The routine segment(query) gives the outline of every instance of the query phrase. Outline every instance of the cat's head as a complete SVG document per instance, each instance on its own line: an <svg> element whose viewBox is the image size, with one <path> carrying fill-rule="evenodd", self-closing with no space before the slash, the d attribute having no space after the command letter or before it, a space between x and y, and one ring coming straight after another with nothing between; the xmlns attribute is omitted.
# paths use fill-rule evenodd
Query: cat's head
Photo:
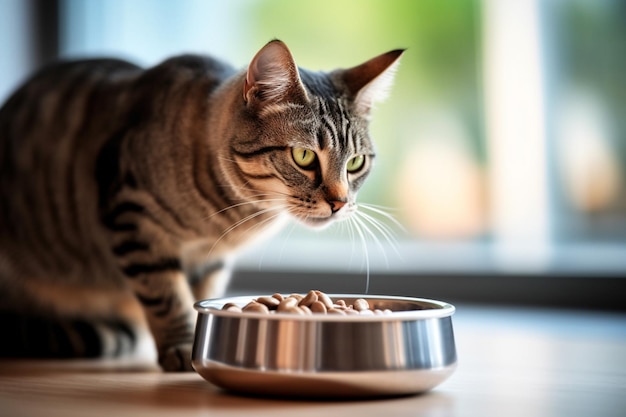
<svg viewBox="0 0 626 417"><path fill-rule="evenodd" d="M309 226L324 226L334 221L348 218L356 209L357 192L372 168L375 152L368 131L368 122L373 103L385 97L390 87L399 58L403 51L397 50L378 56L356 67L324 73L315 73L298 68L287 46L276 39L263 47L252 60L241 83L240 109L237 132L231 139L229 160L235 164L229 171L231 178L237 182L236 188L242 199L257 200L263 209L286 212Z"/></svg>

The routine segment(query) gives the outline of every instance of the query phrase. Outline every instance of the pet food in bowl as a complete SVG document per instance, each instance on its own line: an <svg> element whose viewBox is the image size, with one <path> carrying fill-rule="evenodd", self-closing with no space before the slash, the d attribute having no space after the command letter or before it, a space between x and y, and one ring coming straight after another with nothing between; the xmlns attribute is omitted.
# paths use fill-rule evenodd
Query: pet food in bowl
<svg viewBox="0 0 626 417"><path fill-rule="evenodd" d="M195 370L207 380L225 389L243 393L280 396L327 397L345 397L403 395L430 390L444 380L454 371L456 364L456 352L451 317L454 312L454 306L443 302L418 298L362 295L327 295L318 291L311 291L306 294L235 297L201 301L195 304L198 315L192 361ZM313 304L319 300L327 311L314 312Z"/></svg>

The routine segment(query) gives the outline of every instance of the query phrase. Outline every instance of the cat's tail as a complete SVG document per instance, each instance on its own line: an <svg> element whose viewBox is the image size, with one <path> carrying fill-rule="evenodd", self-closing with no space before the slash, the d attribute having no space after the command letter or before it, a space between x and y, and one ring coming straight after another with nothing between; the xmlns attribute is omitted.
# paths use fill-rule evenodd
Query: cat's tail
<svg viewBox="0 0 626 417"><path fill-rule="evenodd" d="M21 314L9 311L0 311L0 333L2 337L0 344L0 358L82 358L121 357L136 350L138 336L137 331L133 326L123 321L115 319L111 320L95 319L90 321L82 318L60 318Z"/></svg>

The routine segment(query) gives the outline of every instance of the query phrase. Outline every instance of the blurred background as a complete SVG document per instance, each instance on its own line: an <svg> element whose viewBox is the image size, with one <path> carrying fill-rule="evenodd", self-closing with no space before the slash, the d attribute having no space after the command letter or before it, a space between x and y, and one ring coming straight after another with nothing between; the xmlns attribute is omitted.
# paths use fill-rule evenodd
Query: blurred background
<svg viewBox="0 0 626 417"><path fill-rule="evenodd" d="M371 130L378 149L377 165L358 198L374 208L362 210L379 221L365 220L361 234L342 224L315 233L291 224L268 244L248 250L240 261L231 291L306 291L313 286L326 291L392 293L467 301L626 308L623 296L626 285L626 19L626 2L619 0L312 0L214 0L0 0L0 102L37 67L61 57L119 56L149 67L172 55L190 52L215 55L243 69L265 42L277 37L288 44L299 66L318 71L353 66L391 49L406 48L390 99L375 109Z"/></svg>

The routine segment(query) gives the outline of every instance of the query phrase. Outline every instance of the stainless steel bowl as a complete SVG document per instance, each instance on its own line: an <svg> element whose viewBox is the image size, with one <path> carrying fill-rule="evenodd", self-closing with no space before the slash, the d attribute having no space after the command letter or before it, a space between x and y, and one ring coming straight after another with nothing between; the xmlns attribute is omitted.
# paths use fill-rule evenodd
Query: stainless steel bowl
<svg viewBox="0 0 626 417"><path fill-rule="evenodd" d="M412 394L429 390L443 381L454 371L457 359L451 317L456 309L451 305L440 301L402 297L329 294L334 301L342 299L351 304L358 298L365 298L373 308L393 310L392 314L363 316L355 315L344 316L325 314L310 315L245 313L220 310L225 303L234 303L241 306L260 296L233 297L201 301L195 304L198 315L192 361L194 369L207 380L222 388L243 393L280 396L331 397L384 396Z"/></svg>

